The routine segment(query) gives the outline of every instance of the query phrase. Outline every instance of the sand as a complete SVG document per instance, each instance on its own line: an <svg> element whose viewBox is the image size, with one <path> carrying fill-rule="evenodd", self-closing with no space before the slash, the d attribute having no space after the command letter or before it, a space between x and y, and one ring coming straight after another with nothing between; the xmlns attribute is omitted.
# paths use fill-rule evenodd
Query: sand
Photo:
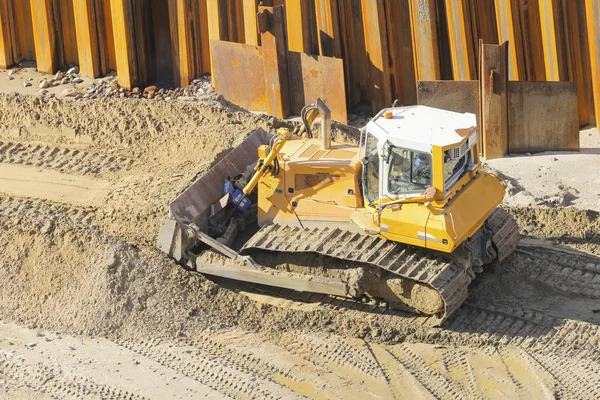
<svg viewBox="0 0 600 400"><path fill-rule="evenodd" d="M165 398L300 398L516 398L598 398L600 373L599 323L600 231L597 212L558 206L549 202L542 207L524 207L507 201L527 240L514 256L478 276L463 307L440 329L424 325L413 315L321 297L303 301L290 295L283 299L242 284L211 281L194 272L184 270L153 248L159 224L168 214L168 204L197 177L258 126L270 130L288 122L239 110L213 95L191 102L170 102L129 99L104 99L82 102L0 92L0 293L0 398ZM529 161L561 156L558 166L589 154L508 158L489 163L537 197L535 181L525 181ZM335 137L356 140L356 129L336 125ZM505 172L500 162L518 163ZM5 183L18 177L19 185ZM567 184L577 189L578 180Z"/></svg>

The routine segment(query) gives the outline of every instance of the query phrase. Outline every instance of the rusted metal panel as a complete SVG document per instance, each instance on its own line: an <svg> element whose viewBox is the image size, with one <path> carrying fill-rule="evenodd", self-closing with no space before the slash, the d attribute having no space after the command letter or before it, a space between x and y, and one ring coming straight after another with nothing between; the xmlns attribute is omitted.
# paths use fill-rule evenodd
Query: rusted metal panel
<svg viewBox="0 0 600 400"><path fill-rule="evenodd" d="M109 70L117 70L115 50L114 35L112 23L111 5L110 7L111 0L103 0L104 21L101 21L102 26L105 31L107 47L108 67Z"/></svg>
<svg viewBox="0 0 600 400"><path fill-rule="evenodd" d="M470 27L466 24L465 17L465 0L445 0L450 46L450 50L453 72L453 76L455 80L470 80L477 79L477 74L475 61L476 59Z"/></svg>
<svg viewBox="0 0 600 400"><path fill-rule="evenodd" d="M133 12L131 0L111 0L111 9L112 23L114 35L114 41L118 81L121 86L130 89L138 85L138 78L136 61L135 40L133 29Z"/></svg>
<svg viewBox="0 0 600 400"><path fill-rule="evenodd" d="M563 32L561 30L562 26L562 22L561 18L562 14L560 0L547 0L538 2L540 19L540 26L543 46L544 56L545 73L547 81L560 81L566 78L564 66L566 66L560 43Z"/></svg>
<svg viewBox="0 0 600 400"><path fill-rule="evenodd" d="M481 90L480 123L481 145L482 156L489 160L497 158L503 158L508 152L508 92L507 49L508 45L505 41L504 45L492 45L480 44L480 82Z"/></svg>
<svg viewBox="0 0 600 400"><path fill-rule="evenodd" d="M211 73L211 65L210 40L207 3L207 0L198 0L198 14L199 20L198 25L198 29L200 37L199 43L195 44L200 47L201 55L201 73Z"/></svg>
<svg viewBox="0 0 600 400"><path fill-rule="evenodd" d="M267 111L267 98L265 86L265 77L263 67L262 48L255 46L222 41L211 41L211 52L213 56L214 71L212 76L216 92L223 95L227 100L248 110L257 111Z"/></svg>
<svg viewBox="0 0 600 400"><path fill-rule="evenodd" d="M73 9L75 24L79 64L80 71L82 75L94 78L106 72L102 67L101 61L97 23L98 23L94 1L96 0L80 0L73 3Z"/></svg>
<svg viewBox="0 0 600 400"><path fill-rule="evenodd" d="M57 48L56 37L54 27L52 4L51 0L31 0L32 22L35 46L37 68L39 72L48 73L53 73L58 69Z"/></svg>
<svg viewBox="0 0 600 400"><path fill-rule="evenodd" d="M12 21L10 19L8 10L9 6L8 2L4 1L0 1L0 68L7 68L14 64L15 61L13 55L13 44L11 36Z"/></svg>
<svg viewBox="0 0 600 400"><path fill-rule="evenodd" d="M223 7L223 0L203 0L206 1L208 35L210 43L214 40L227 40L227 31L226 8ZM210 56L211 63L210 68L212 75L212 80L213 86L217 86L215 72L214 59L211 49ZM212 49L212 44L209 48Z"/></svg>
<svg viewBox="0 0 600 400"><path fill-rule="evenodd" d="M600 122L600 0L585 0L586 16L586 22L588 35L589 51L590 64L593 89L594 105L594 113L597 125L600 125L599 120Z"/></svg>
<svg viewBox="0 0 600 400"><path fill-rule="evenodd" d="M315 0L316 18L317 31L319 50L319 55L324 56L342 58L342 50L339 26L338 4L338 0Z"/></svg>
<svg viewBox="0 0 600 400"><path fill-rule="evenodd" d="M365 43L364 31L362 19L361 0L348 0L339 2L340 29L342 37L344 38L343 45L346 82L346 91L348 100L350 105L355 105L367 97L369 85L369 73L368 69L369 63Z"/></svg>
<svg viewBox="0 0 600 400"><path fill-rule="evenodd" d="M362 0L362 16L364 28L365 41L365 45L369 60L369 98L371 102L373 112L390 106L392 102L390 79L390 70L388 58L389 51L385 15L385 2L382 0Z"/></svg>
<svg viewBox="0 0 600 400"><path fill-rule="evenodd" d="M525 72L527 80L537 80L541 81L546 80L546 74L544 58L542 34L541 31L541 25L539 13L538 0L530 0L526 1L521 0L517 1L521 38L523 45L522 53L524 58Z"/></svg>
<svg viewBox="0 0 600 400"><path fill-rule="evenodd" d="M263 52L263 61L265 85L267 100L267 112L271 115L282 118L288 116L290 112L289 85L287 70L288 67L286 54L287 50L285 46L285 15L283 6L278 6L274 7L259 7L258 24L261 35L261 40Z"/></svg>
<svg viewBox="0 0 600 400"><path fill-rule="evenodd" d="M397 0L393 3L386 3L386 18L389 48L389 57L391 62L392 86L391 90L393 99L398 99L400 105L411 105L416 103L416 76L411 28L411 12L409 0Z"/></svg>
<svg viewBox="0 0 600 400"><path fill-rule="evenodd" d="M577 2L565 0L561 0L565 36L564 40L568 72L568 80L576 82L578 91L579 119L581 127L589 123L589 111L586 91L590 89L586 85L584 69L583 54L586 47L582 47L580 38L581 34L579 24L579 12Z"/></svg>
<svg viewBox="0 0 600 400"><path fill-rule="evenodd" d="M546 151L579 151L579 128L577 106L577 91L575 83L571 82L509 82L508 86L509 116L508 124L509 134L509 153L530 153Z"/></svg>
<svg viewBox="0 0 600 400"><path fill-rule="evenodd" d="M417 104L462 113L470 113L475 114L479 119L479 109L480 105L479 98L479 81L446 81L439 80L437 81L419 81L417 84L417 93L418 97Z"/></svg>
<svg viewBox="0 0 600 400"><path fill-rule="evenodd" d="M495 6L499 41L504 42L508 41L509 80L521 80L525 78L522 54L521 35L520 27L518 20L515 24L515 15L515 8L512 0L495 0Z"/></svg>
<svg viewBox="0 0 600 400"><path fill-rule="evenodd" d="M346 99L344 83L344 72L343 59L320 56L313 56L296 52L288 52L288 61L290 85L291 111L297 116L305 105L313 102L320 96L331 110L332 119L347 124L347 116Z"/></svg>
<svg viewBox="0 0 600 400"><path fill-rule="evenodd" d="M169 4L169 20L171 36L171 45L173 53L173 62L175 85L182 87L188 86L195 75L196 58L195 49L192 42L194 38L192 34L192 26L193 20L192 9L189 0L172 0Z"/></svg>
<svg viewBox="0 0 600 400"><path fill-rule="evenodd" d="M414 0L410 1L414 59L415 63L416 79L432 81L441 79L441 74L438 44L437 13L436 0Z"/></svg>
<svg viewBox="0 0 600 400"><path fill-rule="evenodd" d="M17 37L19 44L21 59L30 60L35 60L35 53L31 15L30 0L14 0L14 8L17 31Z"/></svg>
<svg viewBox="0 0 600 400"><path fill-rule="evenodd" d="M243 0L243 13L244 21L245 43L249 45L259 45L259 34L257 25L256 20L257 22L258 5L260 2L260 0Z"/></svg>
<svg viewBox="0 0 600 400"><path fill-rule="evenodd" d="M316 54L318 51L318 44L314 34L316 28L314 2L303 0L285 0L285 8L287 32L288 49L291 51L301 52L309 54Z"/></svg>

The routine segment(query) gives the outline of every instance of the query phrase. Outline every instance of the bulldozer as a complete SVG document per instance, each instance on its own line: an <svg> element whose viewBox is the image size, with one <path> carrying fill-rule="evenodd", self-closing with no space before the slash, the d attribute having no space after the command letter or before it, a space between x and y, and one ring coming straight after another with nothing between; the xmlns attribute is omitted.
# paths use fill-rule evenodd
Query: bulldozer
<svg viewBox="0 0 600 400"><path fill-rule="evenodd" d="M441 325L467 298L469 284L486 265L503 261L514 251L519 241L518 226L510 215L499 206L505 194L505 185L496 175L483 171L478 148L478 134L475 116L418 105L386 108L368 122L356 145L331 141L331 112L322 99L302 109L302 126L278 129L273 135L259 128L199 178L170 205L170 218L163 222L158 238L158 248L181 264L202 274L305 292L379 301L392 308L406 310L427 316L434 325ZM314 138L312 124L318 116L321 120L319 138Z"/></svg>

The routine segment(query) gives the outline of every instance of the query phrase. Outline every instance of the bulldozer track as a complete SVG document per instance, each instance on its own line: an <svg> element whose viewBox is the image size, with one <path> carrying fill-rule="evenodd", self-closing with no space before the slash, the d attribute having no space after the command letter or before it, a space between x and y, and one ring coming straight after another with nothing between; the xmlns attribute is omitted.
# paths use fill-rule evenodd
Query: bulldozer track
<svg viewBox="0 0 600 400"><path fill-rule="evenodd" d="M459 389L463 387L460 383L445 377L438 371L432 368L417 354L411 350L408 346L402 345L394 347L388 351L393 358L436 398L461 399L467 399Z"/></svg>
<svg viewBox="0 0 600 400"><path fill-rule="evenodd" d="M376 314L384 318L401 318L407 320L407 325L424 328L425 336L431 335L432 339L426 341L434 344L445 343L454 343L458 336L462 342L476 345L487 344L493 346L512 346L544 354L552 353L594 361L600 361L600 349L597 345L600 341L600 327L590 323L572 320L567 320L537 311L528 309L478 305L467 302L449 319L442 329L431 325L428 317L389 308L386 304L366 303L352 299L326 295L297 292L292 290L259 286L257 292L264 293L300 302L319 302L325 307L332 307L338 312L343 312L347 318L364 319L364 313ZM360 371L372 371L372 366L366 368L362 366Z"/></svg>
<svg viewBox="0 0 600 400"><path fill-rule="evenodd" d="M115 172L128 169L133 165L135 161L129 158L117 156L112 156L80 150L37 144L26 144L0 141L0 163L4 163L19 164L54 169L64 172L76 172L82 174L97 174Z"/></svg>
<svg viewBox="0 0 600 400"><path fill-rule="evenodd" d="M9 378L38 392L49 396L56 399L79 399L83 398L94 399L101 398L119 400L143 400L147 398L127 391L106 385L95 383L86 378L74 376L68 377L64 377L59 369L53 368L47 365L37 363L36 365L26 365L0 358L0 374Z"/></svg>
<svg viewBox="0 0 600 400"><path fill-rule="evenodd" d="M39 200L21 198L0 194L0 215L12 219L28 218L35 222L41 224L58 222L66 219L68 223L84 226L89 226L94 225L94 216L95 208L91 207L79 207L71 205L60 204Z"/></svg>
<svg viewBox="0 0 600 400"><path fill-rule="evenodd" d="M332 365L337 365L352 370L372 379L385 379L378 364L366 346L350 346L347 342L342 340L334 342L329 341L323 338L318 338L313 335L298 335L291 341L280 343L287 351L298 356L308 362L329 370Z"/></svg>
<svg viewBox="0 0 600 400"><path fill-rule="evenodd" d="M372 265L383 269L403 278L420 282L437 290L444 302L445 307L443 315L428 317L433 325L440 325L458 308L467 297L468 293L467 289L471 280L467 269L453 262L445 260L442 256L435 256L421 249L417 249L373 235L363 233L346 231L336 228L322 228L306 229L273 224L262 227L244 246L243 251L251 249L290 253L299 252L311 252L339 259Z"/></svg>
<svg viewBox="0 0 600 400"><path fill-rule="evenodd" d="M526 353L531 362L549 373L558 384L554 388L559 398L572 399L581 399L583 398L596 399L600 398L600 386L590 384L590 380L582 379L580 373L581 368L574 364L572 360L558 359L554 354L543 355L532 353ZM600 376L595 374L596 381ZM590 375L582 375L588 377Z"/></svg>
<svg viewBox="0 0 600 400"><path fill-rule="evenodd" d="M203 358L200 363L194 353L199 353L199 349L189 349L193 351L174 352L170 347L161 348L153 342L144 341L115 340L116 344L133 352L155 361L159 364L209 387L221 393L236 399L264 399L301 398L297 394L267 377L256 379L245 369L232 363L225 363L220 359ZM280 393L284 391L288 393L284 395Z"/></svg>
<svg viewBox="0 0 600 400"><path fill-rule="evenodd" d="M529 246L519 246L516 250L524 262L520 262L518 267L529 279L543 283L560 291L593 298L600 298L600 258L592 255L587 255L581 252L575 252L565 249L542 247L535 247Z"/></svg>

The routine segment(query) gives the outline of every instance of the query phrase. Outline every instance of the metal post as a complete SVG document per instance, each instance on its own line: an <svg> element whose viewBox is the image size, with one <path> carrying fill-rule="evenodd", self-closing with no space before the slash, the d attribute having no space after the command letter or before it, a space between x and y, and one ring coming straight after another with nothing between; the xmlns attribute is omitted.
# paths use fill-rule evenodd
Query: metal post
<svg viewBox="0 0 600 400"><path fill-rule="evenodd" d="M258 5L260 2L260 0L243 0L244 33L245 39L245 44L259 46L259 34L257 26L257 21Z"/></svg>
<svg viewBox="0 0 600 400"><path fill-rule="evenodd" d="M261 36L263 55L263 63L265 78L265 83L267 102L267 110L268 114L281 118L286 118L290 112L289 82L288 79L287 56L284 27L284 6L268 7L259 7L258 22L259 29Z"/></svg>
<svg viewBox="0 0 600 400"><path fill-rule="evenodd" d="M413 48L416 76L416 80L440 80L441 76L438 43L436 0L413 0L410 1Z"/></svg>
<svg viewBox="0 0 600 400"><path fill-rule="evenodd" d="M445 0L451 53L453 76L455 80L472 80L477 79L477 74L475 64L475 50L473 46L472 38L468 37L468 32L466 23L464 10L465 10L464 4L465 0Z"/></svg>
<svg viewBox="0 0 600 400"><path fill-rule="evenodd" d="M58 68L57 47L55 32L55 28L53 24L51 0L31 0L31 6L32 20L36 57L37 70L44 73L54 73Z"/></svg>
<svg viewBox="0 0 600 400"><path fill-rule="evenodd" d="M117 68L118 80L119 84L124 87L130 89L138 84L138 76L136 64L135 41L133 30L133 12L130 1L126 0L111 0L111 9L112 23L114 35L115 60Z"/></svg>
<svg viewBox="0 0 600 400"><path fill-rule="evenodd" d="M496 0L495 2L498 34L498 38L500 42L508 41L509 80L524 80L525 76L522 64L521 55L518 49L523 49L518 44L517 40L520 40L520 30L517 21L516 25L513 20L513 6L511 0Z"/></svg>
<svg viewBox="0 0 600 400"><path fill-rule="evenodd" d="M362 13L364 29L366 51L369 59L369 92L373 112L375 113L382 108L389 107L392 101L390 78L390 71L388 59L389 50L388 45L385 15L385 4L383 0L362 0Z"/></svg>
<svg viewBox="0 0 600 400"><path fill-rule="evenodd" d="M600 127L600 43L600 0L585 0L586 16L587 28L589 43L590 61L592 73L592 79L596 125Z"/></svg>

